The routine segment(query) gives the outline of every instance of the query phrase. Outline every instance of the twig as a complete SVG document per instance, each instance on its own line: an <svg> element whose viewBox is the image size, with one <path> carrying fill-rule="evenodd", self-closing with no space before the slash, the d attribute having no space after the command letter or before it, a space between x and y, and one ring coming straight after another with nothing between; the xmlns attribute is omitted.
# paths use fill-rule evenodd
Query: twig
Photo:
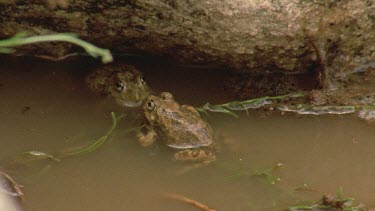
<svg viewBox="0 0 375 211"><path fill-rule="evenodd" d="M193 199L185 197L185 196L174 193L171 193L163 192L162 195L168 198L174 199L185 203L190 204L204 211L215 211L217 210L208 207L208 206L201 203Z"/></svg>

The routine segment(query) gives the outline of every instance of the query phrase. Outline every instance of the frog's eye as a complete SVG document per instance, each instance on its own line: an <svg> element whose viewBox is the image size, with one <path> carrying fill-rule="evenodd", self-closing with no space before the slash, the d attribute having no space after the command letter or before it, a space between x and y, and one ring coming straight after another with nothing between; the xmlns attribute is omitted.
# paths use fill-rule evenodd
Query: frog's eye
<svg viewBox="0 0 375 211"><path fill-rule="evenodd" d="M144 86L145 84L146 86L146 81L145 81L143 76L140 76L139 79L139 83Z"/></svg>
<svg viewBox="0 0 375 211"><path fill-rule="evenodd" d="M156 106L154 101L152 100L151 100L147 102L147 109L150 111L156 110L155 109Z"/></svg>
<svg viewBox="0 0 375 211"><path fill-rule="evenodd" d="M115 85L117 90L121 92L122 91L125 89L126 89L126 83L121 82L117 82Z"/></svg>

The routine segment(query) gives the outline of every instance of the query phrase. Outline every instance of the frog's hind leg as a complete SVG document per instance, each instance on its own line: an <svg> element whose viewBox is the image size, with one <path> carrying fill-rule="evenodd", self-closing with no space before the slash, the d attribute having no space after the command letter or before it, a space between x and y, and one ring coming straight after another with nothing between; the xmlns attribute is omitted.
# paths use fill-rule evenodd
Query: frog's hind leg
<svg viewBox="0 0 375 211"><path fill-rule="evenodd" d="M187 149L176 152L174 156L175 160L181 161L185 161L196 162L194 163L189 165L184 167L184 168L177 172L178 175L184 174L190 171L207 165L216 160L216 156L209 150L202 148L204 149Z"/></svg>

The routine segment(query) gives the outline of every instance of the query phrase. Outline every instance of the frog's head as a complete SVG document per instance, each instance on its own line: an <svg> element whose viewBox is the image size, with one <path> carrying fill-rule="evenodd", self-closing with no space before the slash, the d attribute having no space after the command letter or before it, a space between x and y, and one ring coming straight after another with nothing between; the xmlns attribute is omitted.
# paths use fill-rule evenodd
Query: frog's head
<svg viewBox="0 0 375 211"><path fill-rule="evenodd" d="M163 118L169 113L173 112L177 109L179 105L174 101L173 96L171 93L167 92L162 92L159 96L151 95L148 96L145 100L143 106L143 111L144 109L146 119L152 124L156 122L158 119L162 119Z"/></svg>
<svg viewBox="0 0 375 211"><path fill-rule="evenodd" d="M157 120L157 110L160 106L162 103L162 99L156 96L152 95L151 95L147 97L144 103L143 108L145 115L146 119L152 124Z"/></svg>
<svg viewBox="0 0 375 211"><path fill-rule="evenodd" d="M140 73L136 73L131 71L124 72L117 72L115 75L115 79L113 84L111 85L110 92L112 96L116 101L119 105L127 107L137 107L141 105L145 98L149 95L150 91L143 77Z"/></svg>

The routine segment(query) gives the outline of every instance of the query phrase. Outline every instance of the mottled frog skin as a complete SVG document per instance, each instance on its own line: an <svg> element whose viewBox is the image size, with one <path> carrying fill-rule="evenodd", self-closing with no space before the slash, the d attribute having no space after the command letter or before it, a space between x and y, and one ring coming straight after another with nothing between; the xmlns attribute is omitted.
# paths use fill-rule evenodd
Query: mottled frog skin
<svg viewBox="0 0 375 211"><path fill-rule="evenodd" d="M86 83L91 90L97 93L107 96L113 100L119 105L125 107L137 107L141 105L146 97L150 94L150 90L143 78L142 74L135 67L128 65L109 65L95 71L86 77Z"/></svg>
<svg viewBox="0 0 375 211"><path fill-rule="evenodd" d="M191 106L185 105L181 105L174 100L172 94L168 92L164 92L157 96L151 95L147 97L143 105L144 112L147 123L146 129L149 131L145 134L139 134L139 141L142 146L150 146L156 139L167 146L178 150L173 157L177 160L203 162L206 164L216 159L214 152L214 138L213 133L210 127L200 116L196 109Z"/></svg>

